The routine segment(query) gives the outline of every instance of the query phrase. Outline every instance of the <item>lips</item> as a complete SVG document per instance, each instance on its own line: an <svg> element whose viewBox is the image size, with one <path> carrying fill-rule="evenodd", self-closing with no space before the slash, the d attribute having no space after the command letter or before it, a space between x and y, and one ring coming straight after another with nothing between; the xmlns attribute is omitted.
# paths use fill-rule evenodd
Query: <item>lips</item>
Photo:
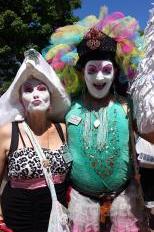
<svg viewBox="0 0 154 232"><path fill-rule="evenodd" d="M106 83L101 83L103 84L93 84L93 85L97 90L101 90L105 87Z"/></svg>
<svg viewBox="0 0 154 232"><path fill-rule="evenodd" d="M39 100L35 100L31 103L35 106L36 106L40 105L41 101Z"/></svg>

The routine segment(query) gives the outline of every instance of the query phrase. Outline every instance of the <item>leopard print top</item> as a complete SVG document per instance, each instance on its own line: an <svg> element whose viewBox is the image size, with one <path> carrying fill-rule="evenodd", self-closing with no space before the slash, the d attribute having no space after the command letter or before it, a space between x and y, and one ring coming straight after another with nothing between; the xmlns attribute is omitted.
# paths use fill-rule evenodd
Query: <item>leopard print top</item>
<svg viewBox="0 0 154 232"><path fill-rule="evenodd" d="M44 177L43 170L42 170L40 161L38 156L32 147L25 147L21 149L18 149L12 153L8 155L8 177L11 178L28 179ZM71 163L65 161L64 156L68 149L66 144L62 144L60 148L54 151L52 151L49 149L43 149L44 153L50 164L50 168L52 175L54 175L61 174L59 175L67 174L69 170L70 166Z"/></svg>

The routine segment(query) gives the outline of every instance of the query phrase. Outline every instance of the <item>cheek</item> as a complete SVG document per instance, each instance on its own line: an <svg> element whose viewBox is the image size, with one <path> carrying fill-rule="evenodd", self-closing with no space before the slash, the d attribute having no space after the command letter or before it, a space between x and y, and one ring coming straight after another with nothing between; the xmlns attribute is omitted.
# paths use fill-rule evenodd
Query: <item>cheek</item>
<svg viewBox="0 0 154 232"><path fill-rule="evenodd" d="M95 75L90 74L89 75L86 71L84 77L86 83L88 83L88 84L93 82L94 78L95 80Z"/></svg>
<svg viewBox="0 0 154 232"><path fill-rule="evenodd" d="M30 101L31 103L32 97L30 93L28 94L23 93L21 96L21 102L25 109L26 108L27 109L29 105Z"/></svg>
<svg viewBox="0 0 154 232"><path fill-rule="evenodd" d="M32 97L28 94L22 94L22 95L21 99L23 103L27 103L30 102L31 98Z"/></svg>
<svg viewBox="0 0 154 232"><path fill-rule="evenodd" d="M42 99L43 99L45 103L51 102L51 99L50 94L51 93L47 92L43 94L42 95Z"/></svg>
<svg viewBox="0 0 154 232"><path fill-rule="evenodd" d="M106 77L106 80L108 83L112 83L114 79L114 74L113 73L111 74Z"/></svg>

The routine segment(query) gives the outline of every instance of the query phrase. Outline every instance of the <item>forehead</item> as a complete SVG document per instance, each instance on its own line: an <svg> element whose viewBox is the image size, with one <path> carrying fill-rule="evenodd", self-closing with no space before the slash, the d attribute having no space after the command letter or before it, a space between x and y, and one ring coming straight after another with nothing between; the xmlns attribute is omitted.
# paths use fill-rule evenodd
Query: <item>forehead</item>
<svg viewBox="0 0 154 232"><path fill-rule="evenodd" d="M109 60L91 60L87 62L86 66L93 65L99 66L98 65L104 66L109 65L113 65L113 63Z"/></svg>

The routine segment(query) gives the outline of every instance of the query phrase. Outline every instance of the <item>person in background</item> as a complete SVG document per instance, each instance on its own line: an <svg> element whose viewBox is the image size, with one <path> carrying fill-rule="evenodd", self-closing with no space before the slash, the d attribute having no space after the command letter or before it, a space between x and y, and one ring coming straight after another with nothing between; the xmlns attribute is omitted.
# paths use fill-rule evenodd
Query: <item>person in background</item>
<svg viewBox="0 0 154 232"><path fill-rule="evenodd" d="M134 109L134 117L137 123L137 131L136 129L137 134L136 149L140 173L140 177L143 194L145 205L148 211L149 221L149 226L152 232L154 229L154 186L153 182L154 172L154 39L153 41L154 35L154 10L153 5L151 10L150 8L150 16L146 27L144 31L144 56L138 67L138 72L136 77L132 84L131 89L130 88L133 101Z"/></svg>
<svg viewBox="0 0 154 232"><path fill-rule="evenodd" d="M63 122L65 113L68 111L70 104L69 98L54 71L38 52L33 49L25 52L25 58L14 80L9 88L0 99L0 122L1 126L0 133L0 181L3 177L4 170L7 169L7 176L8 180L1 197L1 204L2 212L0 217L2 223L0 226L1 231L10 232L10 231L19 232L43 232L47 231L49 218L52 206L52 202L51 195L46 182L40 160L33 147L32 142L24 130L23 122L27 123L33 132L42 148L46 158L43 162L43 167L48 167L52 174L52 178L55 184L58 200L64 205L66 205L65 189L67 174L70 168L71 163L68 159L68 151L66 141L66 128Z"/></svg>
<svg viewBox="0 0 154 232"><path fill-rule="evenodd" d="M52 67L56 70L67 90L72 96L72 106L66 116L66 120L68 136L68 142L73 161L70 177L70 187L68 192L69 208L72 232L87 232L91 231L96 232L135 232L148 231L146 225L144 225L144 208L142 200L138 200L139 191L134 180L134 172L132 152L131 153L132 145L130 139L131 123L129 115L130 108L127 96L128 79L132 80L136 73L136 67L138 66L133 63L133 59L139 59L142 53L138 48L136 41L140 39L138 23L135 19L120 12L115 12L109 15L107 14L107 10L104 6L99 17L89 16L73 25L66 26L58 29L51 37L51 46L43 50L43 54Z"/></svg>

